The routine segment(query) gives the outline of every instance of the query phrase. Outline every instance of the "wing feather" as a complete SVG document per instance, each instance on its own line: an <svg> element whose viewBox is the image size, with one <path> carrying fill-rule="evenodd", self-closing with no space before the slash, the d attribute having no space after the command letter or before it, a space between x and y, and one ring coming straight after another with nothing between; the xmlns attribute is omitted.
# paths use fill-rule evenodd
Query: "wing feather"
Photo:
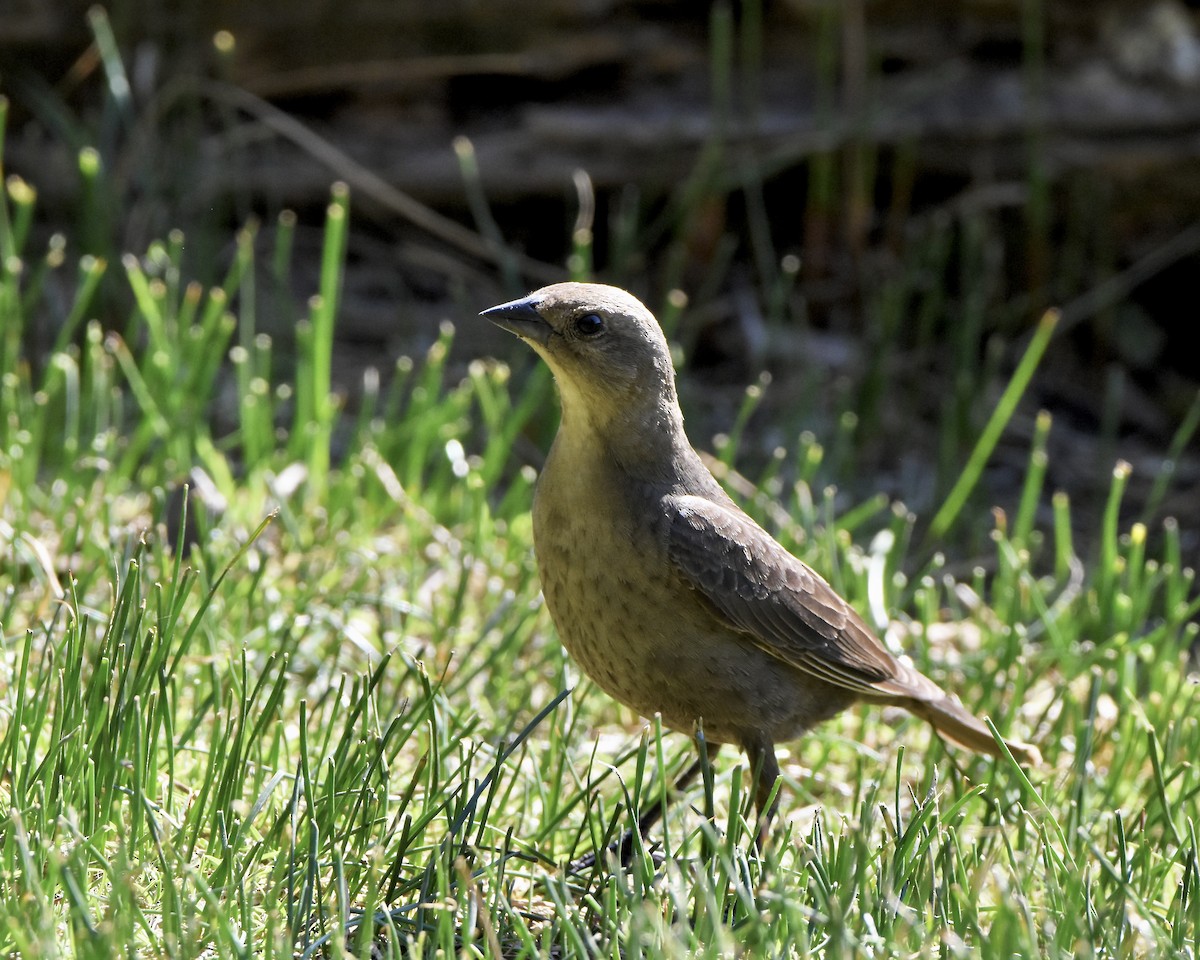
<svg viewBox="0 0 1200 960"><path fill-rule="evenodd" d="M885 650L856 612L813 570L793 556L744 513L698 496L668 497L668 557L682 577L698 591L736 628L778 659L827 682L865 695L885 693L877 686L897 677L901 665Z"/></svg>

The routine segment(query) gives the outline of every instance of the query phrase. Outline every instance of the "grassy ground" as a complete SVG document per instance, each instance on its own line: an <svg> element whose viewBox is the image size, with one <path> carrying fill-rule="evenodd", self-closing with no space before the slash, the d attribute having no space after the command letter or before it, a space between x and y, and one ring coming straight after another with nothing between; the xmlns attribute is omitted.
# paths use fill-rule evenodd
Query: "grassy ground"
<svg viewBox="0 0 1200 960"><path fill-rule="evenodd" d="M254 278L287 269L289 222L239 235L226 279L209 289L192 280L180 235L110 261L80 255L73 227L35 249L36 185L9 179L0 223L0 952L25 956L323 956L383 954L634 956L1195 956L1199 947L1200 689L1185 671L1200 601L1173 521L1122 522L1127 466L1116 465L1093 551L1077 556L1069 499L1044 489L1047 419L1038 420L1020 500L1009 514L980 511L970 493L1053 331L1047 319L1008 379L964 347L959 392L978 443L964 453L938 507L919 519L880 498L849 505L828 486L847 465L810 438L779 454L755 484L722 469L744 506L834 583L890 640L1004 731L1038 742L1047 764L1029 772L946 748L906 715L855 709L788 748L783 820L765 853L755 853L743 763L722 753L625 869L566 875L560 864L603 846L691 760L690 744L616 707L567 662L538 599L528 512L534 477L516 447L549 428L550 384L543 371L475 359L462 379L448 375L454 332L448 325L428 355L400 362L384 389L368 374L361 410L343 416L330 394L330 358L350 199L336 187L327 213L325 255L290 374L255 320ZM986 544L989 555L963 570L928 545L949 532ZM120 327L91 320L106 283L132 306ZM718 468L733 466L755 390L718 453ZM875 371L847 395L841 425L853 429L853 400L884 388ZM27 346L48 316L58 334L48 353ZM881 357L900 325L881 325ZM103 177L85 151L81 176ZM217 408L234 426L214 429Z"/></svg>

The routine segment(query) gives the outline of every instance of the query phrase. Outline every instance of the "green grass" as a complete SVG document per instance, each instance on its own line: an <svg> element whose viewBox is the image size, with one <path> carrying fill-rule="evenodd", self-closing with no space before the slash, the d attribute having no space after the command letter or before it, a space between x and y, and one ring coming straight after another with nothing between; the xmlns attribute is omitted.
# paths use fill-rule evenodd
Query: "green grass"
<svg viewBox="0 0 1200 960"><path fill-rule="evenodd" d="M749 511L821 571L900 649L1005 732L1037 741L1047 765L1028 771L945 747L905 714L854 709L785 749L784 815L766 851L756 853L744 762L726 751L650 837L656 852L639 847L631 868L567 876L559 865L606 844L691 761L690 745L610 702L567 662L539 600L528 515L534 477L516 447L553 427L547 376L463 355L448 324L425 356L400 360L387 377L366 376L360 408L342 413L330 392L330 354L352 205L345 187L334 186L313 300L297 325L293 375L255 317L255 278L289 276L293 215L239 233L224 277L204 287L177 232L146 250L94 257L109 200L36 249L36 185L10 177L0 209L0 953L25 956L363 956L374 939L390 955L537 956L1195 956L1199 947L1200 690L1184 669L1200 606L1182 535L1174 521L1122 523L1127 466L1114 467L1093 553L1077 556L1067 495L1044 489L1050 417L1039 418L1013 516L980 508L979 477L1051 335L1047 321L1010 378L980 359L987 277L969 291L939 445L945 462L941 500L922 518L880 496L852 503L832 485L855 471L860 426L890 401L889 360L908 345L900 316L915 315L917 344L934 343L953 309L935 281L956 244L964 264L988 243L986 222L933 231L870 306L876 360L848 390L829 434L779 449L752 485L733 472L767 382L754 385L715 451L714 465ZM488 244L502 248L466 144L459 144L472 205ZM677 232L712 181L719 144L679 193ZM762 285L781 323L798 268L788 258ZM934 548L950 532L987 549L966 567ZM110 197L97 153L79 159L87 197ZM30 332L50 318L60 332L48 353L29 349ZM591 223L577 226L573 263L587 273ZM765 216L757 225L758 270L775 263ZM613 229L632 258L639 233L633 212ZM123 324L100 323L101 302L129 304ZM1179 451L1196 424L1190 415L1172 449ZM814 217L835 198L814 190Z"/></svg>

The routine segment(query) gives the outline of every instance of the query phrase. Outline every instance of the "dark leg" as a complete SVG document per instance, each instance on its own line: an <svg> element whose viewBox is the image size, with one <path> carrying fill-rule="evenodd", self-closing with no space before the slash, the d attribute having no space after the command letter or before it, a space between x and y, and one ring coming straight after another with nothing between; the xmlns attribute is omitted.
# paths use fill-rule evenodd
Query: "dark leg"
<svg viewBox="0 0 1200 960"><path fill-rule="evenodd" d="M778 811L779 801L778 795L772 800L771 795L780 774L774 746L770 741L747 741L744 745L755 782L755 795L756 809L759 815L759 822L756 846L761 850L767 839L771 822Z"/></svg>
<svg viewBox="0 0 1200 960"><path fill-rule="evenodd" d="M661 795L638 818L637 835L644 839L652 828L662 817L665 811ZM621 865L627 867L631 861L634 847L634 833L631 828L625 832L621 840L607 848L618 857ZM686 789L700 772L703 766L703 759L697 758L677 779L671 789L671 793L679 793ZM594 852L569 863L566 869L568 874L578 873L594 868L598 854Z"/></svg>

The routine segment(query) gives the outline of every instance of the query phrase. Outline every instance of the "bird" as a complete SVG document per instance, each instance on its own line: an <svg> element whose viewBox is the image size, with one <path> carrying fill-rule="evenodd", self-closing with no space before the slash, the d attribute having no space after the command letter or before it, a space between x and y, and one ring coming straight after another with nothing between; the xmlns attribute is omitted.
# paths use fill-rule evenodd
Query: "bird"
<svg viewBox="0 0 1200 960"><path fill-rule="evenodd" d="M901 706L931 724L940 735L976 752L1003 758L1005 748L1020 764L1035 766L1042 761L1035 745L1008 738L1002 747L988 727L925 675L887 651L859 614L817 572L792 554L736 504L710 471L685 434L670 347L656 318L642 302L622 288L598 283L559 282L481 312L481 316L519 337L545 361L554 375L561 406L561 422L536 483L532 507L534 551L545 604L565 649L591 679L611 697L646 717L660 715L664 726L716 745L732 743L746 752L755 780L754 795L762 832L778 808L776 744L791 741L858 701ZM694 763L676 786L682 787L701 767Z"/></svg>

